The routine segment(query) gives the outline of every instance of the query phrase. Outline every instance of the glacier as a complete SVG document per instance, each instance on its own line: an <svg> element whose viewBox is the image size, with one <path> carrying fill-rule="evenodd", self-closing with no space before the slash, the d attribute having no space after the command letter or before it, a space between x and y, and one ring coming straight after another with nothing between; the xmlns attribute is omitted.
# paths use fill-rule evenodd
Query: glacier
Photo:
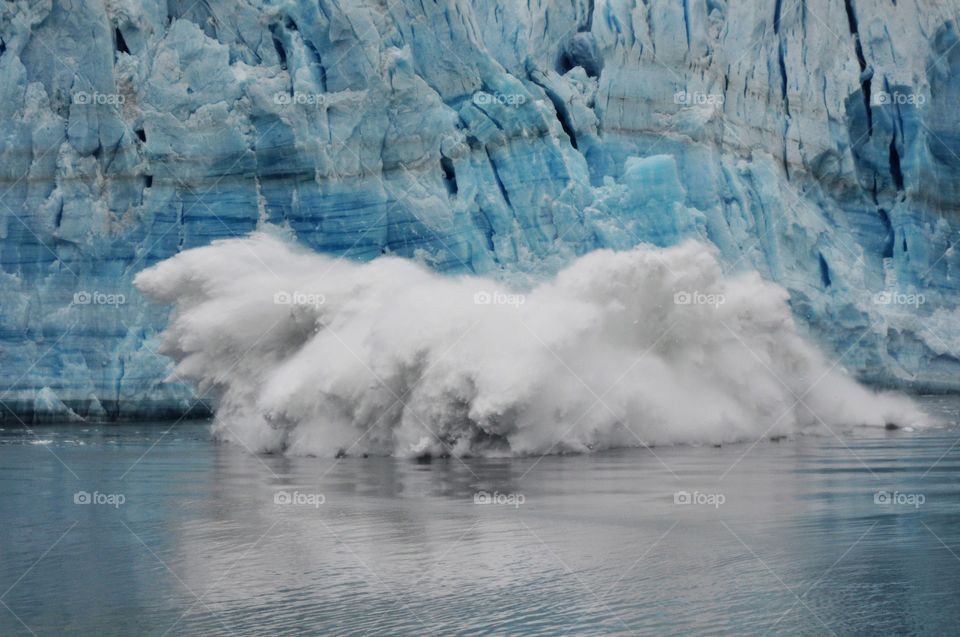
<svg viewBox="0 0 960 637"><path fill-rule="evenodd" d="M407 258L445 275L482 275L530 290L585 254L604 248L627 251L643 243L667 249L691 238L714 245L726 273L754 271L786 289L799 334L816 342L840 368L871 384L925 391L957 390L960 323L954 274L960 192L960 6L957 2L864 0L743 0L566 0L501 3L489 0L300 0L76 0L71 3L17 0L0 5L0 341L3 420L176 418L209 413L207 400L186 383L164 383L174 364L159 352L170 309L150 303L132 284L136 274L182 251L278 225L312 251L363 262L383 256Z"/></svg>

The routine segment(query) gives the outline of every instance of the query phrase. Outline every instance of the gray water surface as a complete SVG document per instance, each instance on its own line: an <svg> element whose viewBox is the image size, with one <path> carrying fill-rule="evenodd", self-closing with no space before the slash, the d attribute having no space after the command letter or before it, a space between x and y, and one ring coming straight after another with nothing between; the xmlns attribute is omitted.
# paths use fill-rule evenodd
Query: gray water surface
<svg viewBox="0 0 960 637"><path fill-rule="evenodd" d="M204 424L66 425L0 430L0 635L676 635L943 635L960 631L960 431L953 426L920 432L860 430L722 447L678 447L541 458L440 460L427 464L388 458L326 459L252 455L239 446L215 443ZM956 417L956 400L928 403Z"/></svg>

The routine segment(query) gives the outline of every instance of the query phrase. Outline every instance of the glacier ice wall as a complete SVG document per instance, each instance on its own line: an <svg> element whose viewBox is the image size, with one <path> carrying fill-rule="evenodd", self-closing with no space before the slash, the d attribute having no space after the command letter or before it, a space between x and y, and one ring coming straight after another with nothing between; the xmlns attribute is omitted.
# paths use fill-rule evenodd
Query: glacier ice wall
<svg viewBox="0 0 960 637"><path fill-rule="evenodd" d="M529 286L583 254L602 247L626 249L643 242L668 247L689 236L714 243L728 271L755 270L786 288L801 329L862 380L921 389L957 389L956 212L960 198L960 9L955 2L649 0L576 0L503 3L487 0L281 0L78 0L16 1L0 5L0 335L3 417L144 417L204 410L188 385L162 383L171 363L156 352L168 311L147 303L131 284L137 272L186 248L246 234L266 222L283 226L314 250L364 260L383 255L406 256L442 272L485 274Z"/></svg>

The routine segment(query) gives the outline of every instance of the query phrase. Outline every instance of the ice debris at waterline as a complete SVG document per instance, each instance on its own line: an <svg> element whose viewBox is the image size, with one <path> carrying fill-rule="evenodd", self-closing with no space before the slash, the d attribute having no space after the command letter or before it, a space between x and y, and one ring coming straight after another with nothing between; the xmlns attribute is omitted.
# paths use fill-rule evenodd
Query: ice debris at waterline
<svg viewBox="0 0 960 637"><path fill-rule="evenodd" d="M390 454L399 456L543 453L671 443L716 443L796 433L809 428L922 424L924 416L907 397L872 392L845 375L797 334L784 290L751 272L725 278L712 248L692 241L665 250L644 245L626 252L595 251L577 260L552 279L521 295L485 278L440 275L407 259L384 257L362 264L312 253L265 232L183 252L139 274L134 282L150 299L176 308L164 336L164 353L176 359L175 377L189 380L218 397L215 432L255 450L322 455Z"/></svg>

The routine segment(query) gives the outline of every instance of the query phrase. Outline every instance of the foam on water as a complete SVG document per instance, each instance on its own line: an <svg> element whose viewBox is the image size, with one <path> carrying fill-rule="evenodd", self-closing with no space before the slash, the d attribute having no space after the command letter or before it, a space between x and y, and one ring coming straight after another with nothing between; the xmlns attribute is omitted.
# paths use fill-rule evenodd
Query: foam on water
<svg viewBox="0 0 960 637"><path fill-rule="evenodd" d="M217 398L215 433L255 450L324 455L513 454L576 451L645 444L718 443L797 433L814 428L923 424L924 414L906 397L874 393L846 376L797 333L783 289L751 273L725 277L712 249L692 241L672 248L640 247L627 252L597 251L584 256L550 280L521 295L485 278L441 276L409 260L387 257L361 264L308 252L267 231L244 239L226 240L179 254L139 274L135 285L153 300L175 306L161 351L177 360L174 377L191 380Z"/></svg>

